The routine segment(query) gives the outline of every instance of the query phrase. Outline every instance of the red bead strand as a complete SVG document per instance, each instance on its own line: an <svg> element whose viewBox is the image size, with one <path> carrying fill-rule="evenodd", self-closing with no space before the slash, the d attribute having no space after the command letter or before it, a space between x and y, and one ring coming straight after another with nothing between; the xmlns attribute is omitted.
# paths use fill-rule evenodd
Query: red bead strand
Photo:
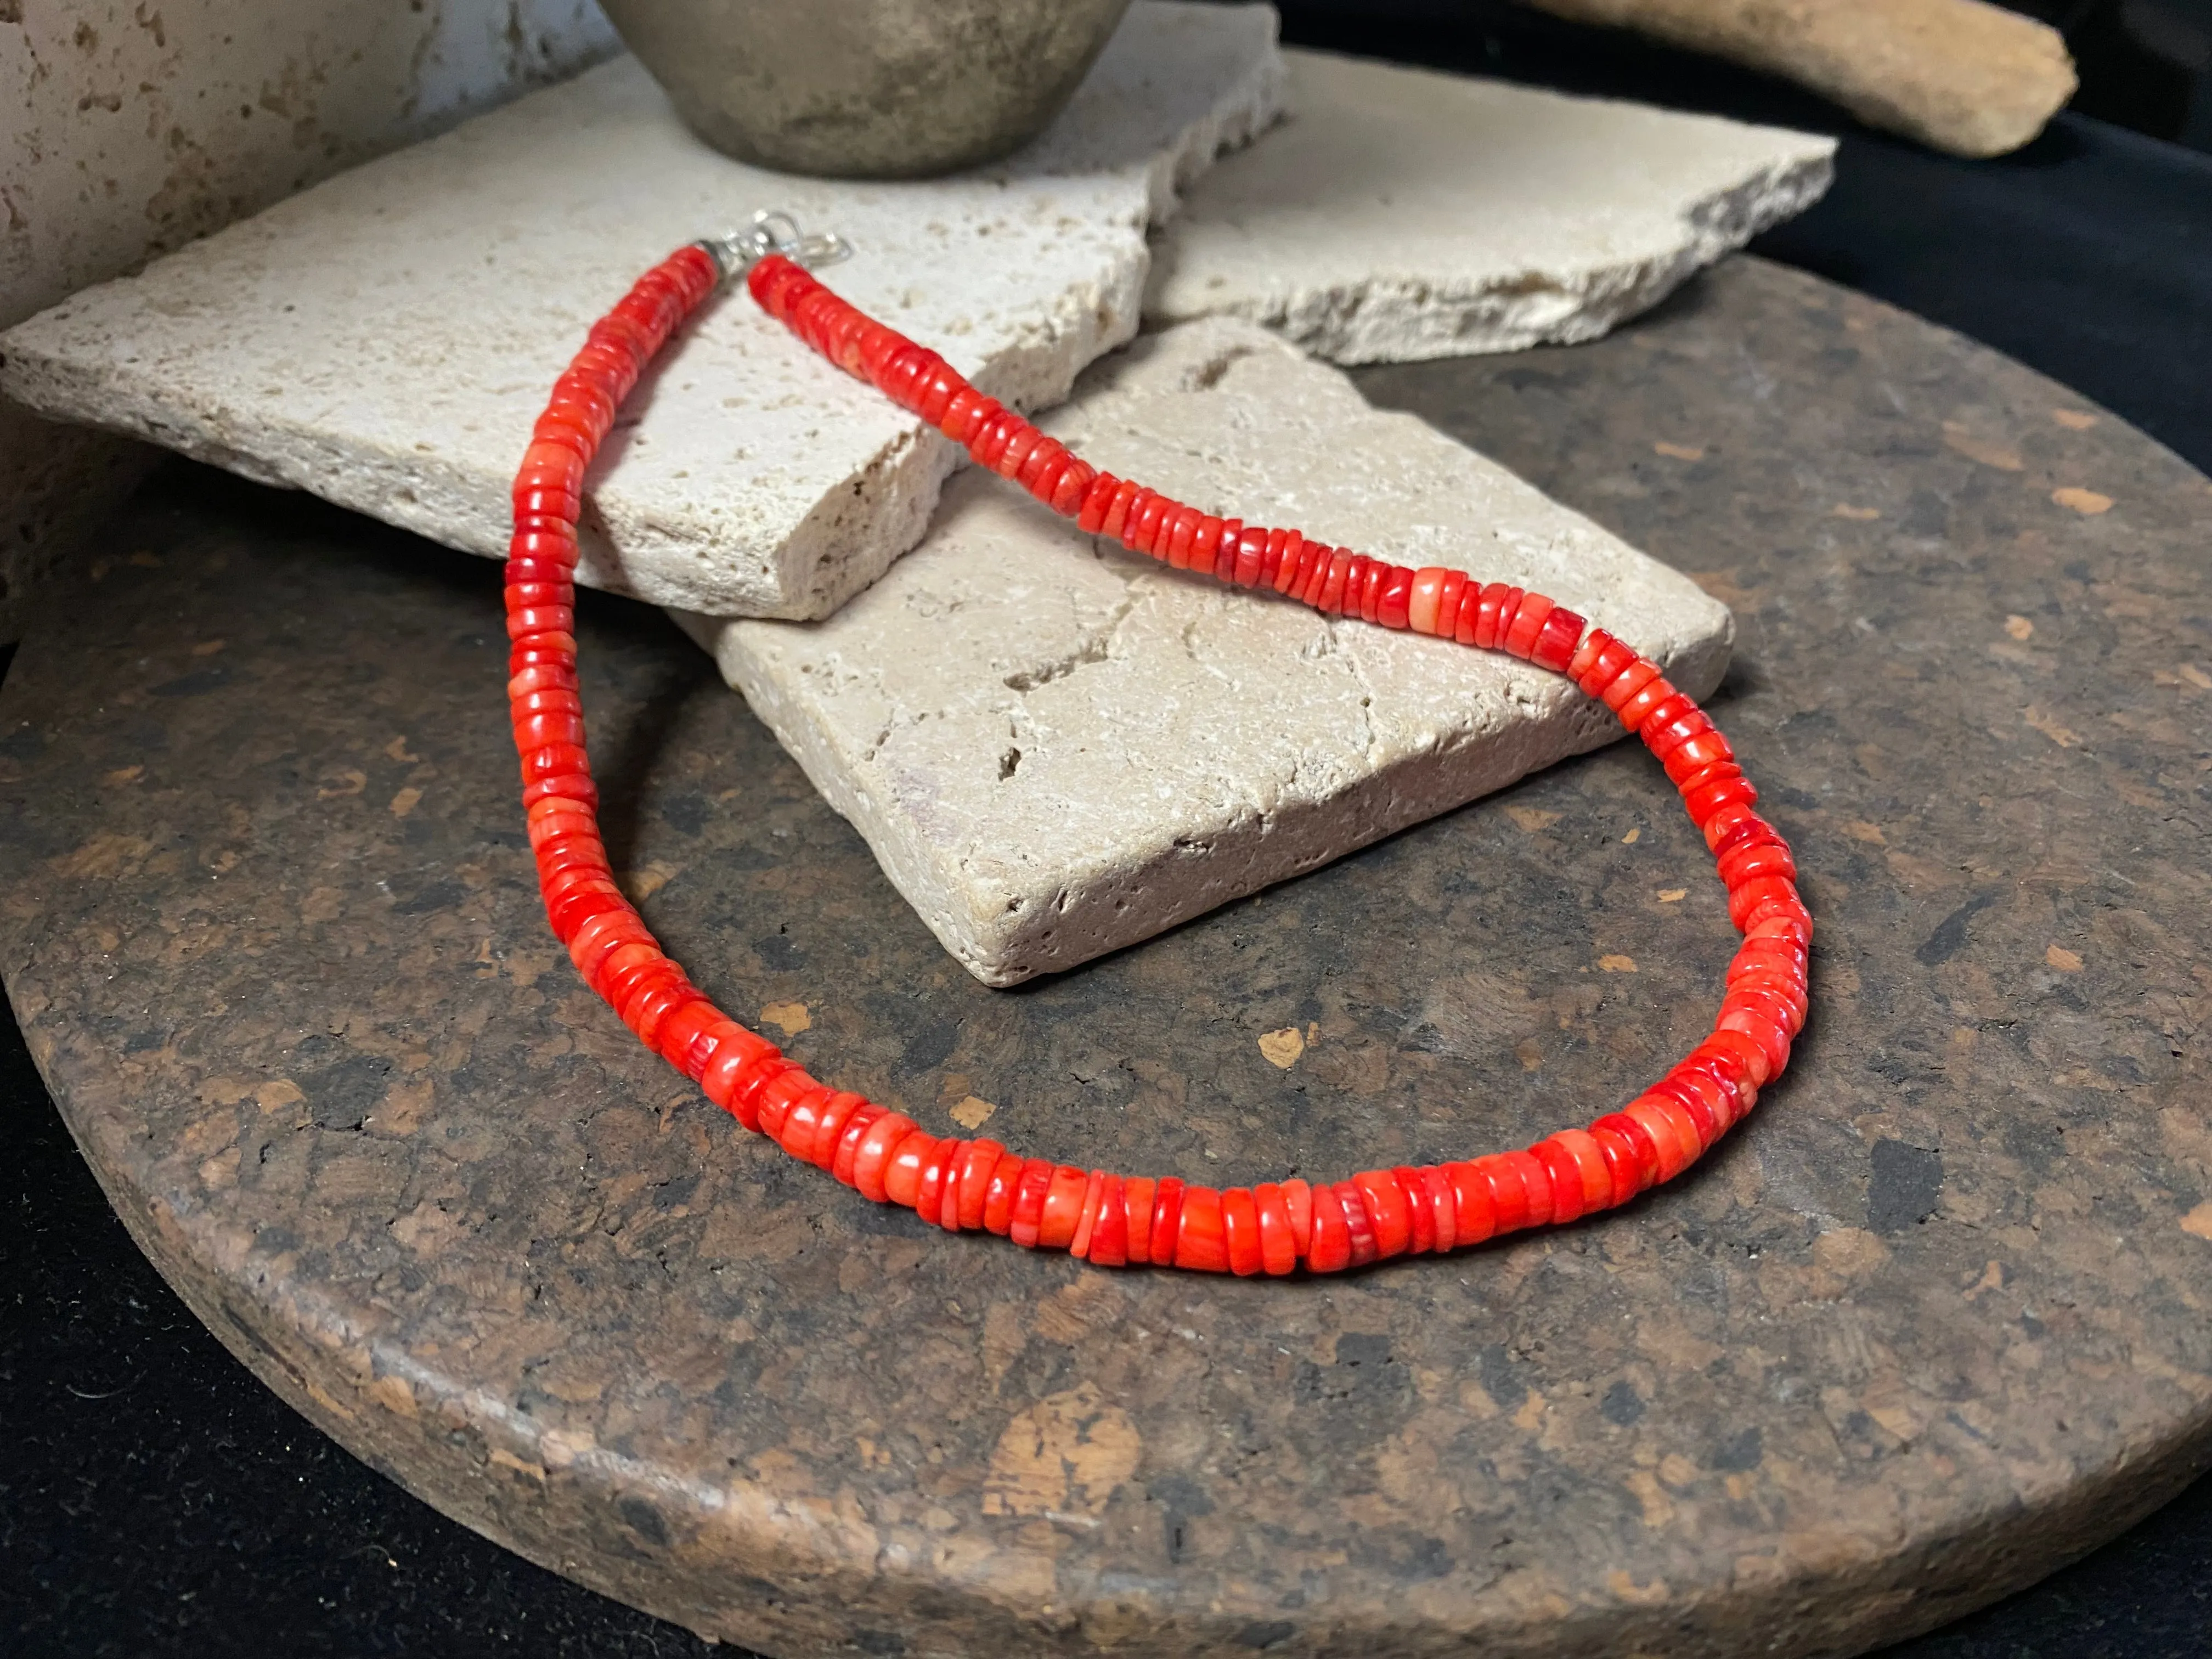
<svg viewBox="0 0 2212 1659"><path fill-rule="evenodd" d="M1244 1275L1333 1272L1399 1254L1447 1251L1620 1205L1682 1171L1743 1116L1781 1072L1805 1020L1810 923L1787 842L1753 810L1758 796L1710 718L1633 649L1546 597L1437 568L1408 569L1279 530L1218 519L1097 470L957 374L942 358L867 318L781 253L758 259L746 279L754 298L808 344L924 419L1081 528L1163 562L1372 623L1504 652L1565 676L1613 710L1662 764L1713 853L1743 944L1731 964L1713 1033L1663 1077L1619 1110L1523 1149L1443 1165L1370 1170L1326 1186L1297 1180L1223 1190L1025 1159L992 1141L940 1140L902 1115L817 1082L763 1038L720 1012L665 954L615 884L599 830L575 665L573 579L584 473L644 368L723 278L717 256L694 245L655 267L592 330L537 423L514 483L514 526L506 586L510 703L532 846L550 921L580 973L635 1032L738 1120L874 1201L903 1204L949 1231L984 1231L1110 1266L1148 1264Z"/></svg>

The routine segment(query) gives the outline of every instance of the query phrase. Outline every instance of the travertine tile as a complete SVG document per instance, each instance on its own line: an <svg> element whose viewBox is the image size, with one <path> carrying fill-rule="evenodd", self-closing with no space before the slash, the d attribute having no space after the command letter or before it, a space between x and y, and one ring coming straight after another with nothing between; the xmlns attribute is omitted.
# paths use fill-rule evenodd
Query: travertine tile
<svg viewBox="0 0 2212 1659"><path fill-rule="evenodd" d="M1559 678L1505 658L1339 619L1176 572L1083 535L987 473L973 469L953 480L927 540L872 588L824 623L689 623L828 799L864 834L888 875L966 969L992 985L1073 967L1620 735L1613 718ZM1046 426L1096 462L1207 509L1285 525L1416 565L1439 562L1550 592L1662 659L1683 689L1702 696L1720 680L1733 632L1729 612L1694 585L1411 416L1371 410L1347 380L1249 324L1218 319L1150 336L1092 369Z"/></svg>
<svg viewBox="0 0 2212 1659"><path fill-rule="evenodd" d="M1143 1L1052 129L1010 162L948 179L891 185L800 179L751 169L693 139L634 60L620 59L307 191L122 280L79 294L0 338L0 391L42 413L139 435L266 481L297 486L475 553L504 552L508 480L547 389L592 321L669 248L775 206L848 235L860 252L836 278L854 301L936 346L993 394L1028 407L1057 402L1081 367L1134 331L1147 258L1144 232L1197 171L1272 117L1281 77L1272 10ZM706 313L665 371L641 390L592 482L584 580L656 601L724 614L821 616L872 580L921 536L954 455L942 440L811 355L739 295Z"/></svg>
<svg viewBox="0 0 2212 1659"><path fill-rule="evenodd" d="M1290 118L1247 153L1229 159L1194 186L1182 212L1159 235L1146 313L1155 325L1212 314L1235 314L1272 326L1312 353L1341 362L1418 360L1592 338L1661 299L1690 274L1819 198L1832 177L1832 139L1717 118L1304 52L1291 52Z"/></svg>

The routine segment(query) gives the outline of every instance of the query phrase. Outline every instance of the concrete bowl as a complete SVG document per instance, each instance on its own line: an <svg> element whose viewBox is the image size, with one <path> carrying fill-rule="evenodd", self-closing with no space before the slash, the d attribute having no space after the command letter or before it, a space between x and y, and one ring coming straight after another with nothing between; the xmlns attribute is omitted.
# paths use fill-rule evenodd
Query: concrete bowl
<svg viewBox="0 0 2212 1659"><path fill-rule="evenodd" d="M835 177L911 178L939 174L1004 156L1042 130L1071 95L1125 13L1130 0L603 0L604 9L627 45L669 94L684 119L708 144L741 161L781 171Z"/></svg>

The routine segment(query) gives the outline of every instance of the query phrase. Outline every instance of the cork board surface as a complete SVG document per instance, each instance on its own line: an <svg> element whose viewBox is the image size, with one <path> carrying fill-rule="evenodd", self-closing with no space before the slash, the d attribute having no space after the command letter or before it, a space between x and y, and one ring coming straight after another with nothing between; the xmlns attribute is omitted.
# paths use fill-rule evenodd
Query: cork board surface
<svg viewBox="0 0 2212 1659"><path fill-rule="evenodd" d="M2206 1101L2212 592L2200 545L2212 484L2107 414L1944 331L1800 275L1740 258L1613 339L1573 349L1368 372L1370 397L1423 414L1701 581L1737 610L1737 664L1714 707L1799 849L1815 917L1814 1017L1786 1084L1691 1178L1595 1223L1336 1280L1269 1284L1089 1269L878 1210L733 1129L578 988L535 910L504 728L495 572L325 508L187 472L157 484L21 651L0 698L0 969L35 1055L118 1211L185 1297L256 1373L347 1446L449 1513L572 1577L702 1632L777 1654L1843 1654L1940 1622L2112 1534L2206 1465L2212 1429L2212 1106ZM697 653L655 613L587 602L580 638L614 850L676 955L822 1073L915 1115L1054 1154L1218 1181L1448 1157L1517 1142L1610 1106L1695 1037L1730 949L1719 888L1654 767L1623 748L1589 757L1073 975L995 993L958 970Z"/></svg>

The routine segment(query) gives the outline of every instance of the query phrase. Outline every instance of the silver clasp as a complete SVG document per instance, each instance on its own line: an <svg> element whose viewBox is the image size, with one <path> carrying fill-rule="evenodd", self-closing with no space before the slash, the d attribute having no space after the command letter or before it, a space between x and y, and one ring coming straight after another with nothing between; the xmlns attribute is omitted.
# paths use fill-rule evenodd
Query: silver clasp
<svg viewBox="0 0 2212 1659"><path fill-rule="evenodd" d="M837 263L851 256L853 246L836 233L805 234L790 214L778 210L765 210L756 213L746 226L728 232L720 238L703 239L696 244L714 258L725 280L743 271L769 254L779 254L810 269Z"/></svg>

